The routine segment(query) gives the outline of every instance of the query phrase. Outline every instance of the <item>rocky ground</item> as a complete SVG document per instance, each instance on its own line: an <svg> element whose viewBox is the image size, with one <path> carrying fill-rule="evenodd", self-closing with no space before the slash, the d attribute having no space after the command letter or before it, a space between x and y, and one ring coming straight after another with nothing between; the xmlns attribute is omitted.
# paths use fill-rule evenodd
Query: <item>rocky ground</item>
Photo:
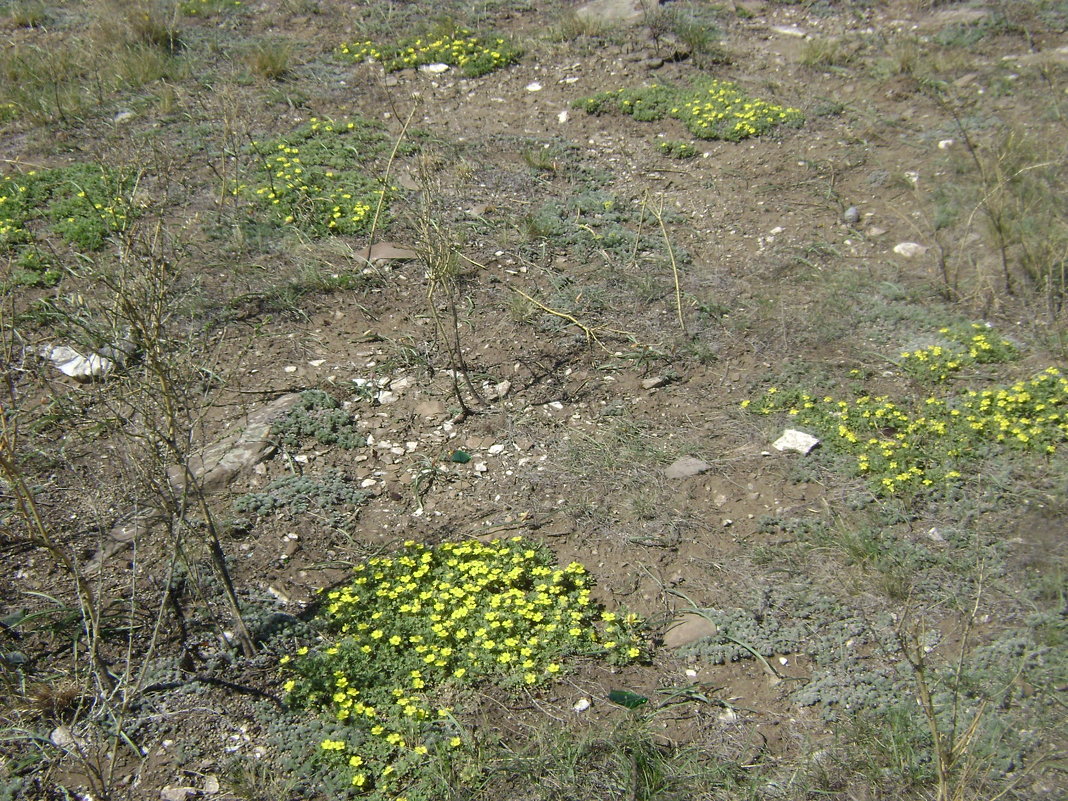
<svg viewBox="0 0 1068 801"><path fill-rule="evenodd" d="M525 537L590 570L595 602L641 616L645 656L621 667L590 656L534 688L469 687L458 699L455 718L478 746L463 769L440 777L440 798L1058 798L1064 794L1066 476L1061 433L1043 451L984 442L967 453L931 438L925 469L962 464L960 479L893 492L865 474L837 432L796 409L754 414L769 391L838 398L885 397L922 415L925 401L1008 386L1065 363L1063 193L1068 7L1058 2L720 3L445 3L266 0L236 4L0 3L10 88L0 91L2 173L11 177L82 162L125 170L131 218L90 248L58 233L63 214L27 222L34 244L5 239L4 368L0 656L5 689L0 798L341 798L318 744L332 731L315 713L285 706L280 659L317 640L318 590L345 582L353 566L401 545ZM273 219L240 189L257 175L259 146L320 120L372 120L344 155L394 189L374 232L322 236ZM583 99L629 87L686 85L701 75L734 82L751 96L802 112L804 122L738 141L696 139L680 120L587 113ZM417 36L440 11L474 30L500 32L523 48L516 63L475 78L453 67L398 70L338 57L340 44ZM1012 359L970 362L933 384L902 354L951 343L939 331L976 324L1011 343ZM139 79L71 68L63 52L140 54L145 45L163 60ZM35 93L19 69L34 53L50 55L54 78ZM789 428L821 440L813 450L777 442ZM616 690L648 700L634 710L608 698ZM693 157L673 159L659 144L686 143Z"/></svg>

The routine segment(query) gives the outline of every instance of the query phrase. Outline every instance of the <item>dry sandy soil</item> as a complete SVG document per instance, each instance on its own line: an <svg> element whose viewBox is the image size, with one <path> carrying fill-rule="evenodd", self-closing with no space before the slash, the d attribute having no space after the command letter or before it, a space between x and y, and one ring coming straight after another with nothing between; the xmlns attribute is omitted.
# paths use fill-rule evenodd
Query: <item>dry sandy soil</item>
<svg viewBox="0 0 1068 801"><path fill-rule="evenodd" d="M673 2L617 23L577 17L568 3L451 3L255 0L194 15L161 2L180 38L169 74L134 87L90 89L75 111L13 112L0 126L0 172L10 175L83 161L136 169L141 220L87 258L42 228L39 240L64 275L54 287L4 281L5 471L0 487L0 629L7 735L0 744L0 798L339 798L314 760L322 730L307 711L283 710L279 657L312 640L318 589L343 581L354 564L400 546L521 535L589 568L598 602L640 614L649 657L629 667L578 659L559 680L522 691L478 686L456 714L480 744L477 779L442 779L440 798L1063 798L1068 791L1064 760L1066 480L1064 455L987 449L954 489L881 494L833 444L833 432L805 429L827 441L807 455L771 447L792 420L741 408L773 386L837 397L889 395L905 407L930 395L1001 386L1065 363L1061 288L1028 277L1024 233L998 240L989 201L1023 174L1064 168L1068 8L1062 3ZM311 119L373 119L385 135L369 166L397 189L373 239L400 247L399 258L360 259L367 235L313 237L273 224L230 189L254 171L251 143L286 135ZM685 85L700 73L735 82L752 96L802 110L804 123L738 142L694 139L679 121L587 114L575 101L624 86ZM475 30L501 32L523 47L518 63L476 78L341 60L342 42L400 40L442 11ZM118 320L108 265L121 265L119 289L143 300L164 282L158 341L105 379L78 383L41 358L42 346L75 343L95 319ZM97 43L101 21L121 27L135 18L119 3L5 3L0 25L11 52ZM975 365L935 390L903 369L900 353L937 342L940 327L989 322L1020 354L1011 364ZM312 388L341 402L366 444L350 449L309 439L263 450L263 413ZM361 503L261 510L239 500L300 475L362 491ZM204 507L158 512L176 486L168 436L204 490ZM243 654L211 545L213 529L254 644ZM927 677L944 741L959 748L948 766L918 702ZM180 430L170 431L150 353L165 358ZM670 629L695 609L717 625L679 646ZM206 470L245 431L255 447L232 471ZM992 172L1015 135L1030 148L1010 174ZM102 617L95 642L73 574L81 576ZM440 283L427 278L440 246L455 256ZM614 689L651 699L634 712L607 700ZM658 141L692 143L693 158L668 158ZM257 47L284 59L278 76L256 59ZM701 461L691 475L669 470L683 456Z"/></svg>

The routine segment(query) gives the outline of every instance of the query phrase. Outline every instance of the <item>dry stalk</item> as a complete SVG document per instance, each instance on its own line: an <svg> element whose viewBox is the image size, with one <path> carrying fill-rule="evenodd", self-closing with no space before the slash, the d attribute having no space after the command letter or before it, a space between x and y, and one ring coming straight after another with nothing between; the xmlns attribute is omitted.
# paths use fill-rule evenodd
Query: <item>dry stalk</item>
<svg viewBox="0 0 1068 801"><path fill-rule="evenodd" d="M669 257L673 275L677 316L678 322L684 335L687 331L684 319L679 271L676 257L666 227L663 216L665 198L662 194L658 200L658 205L650 210L657 221L662 234ZM643 202L643 215L644 213L644 200Z"/></svg>
<svg viewBox="0 0 1068 801"><path fill-rule="evenodd" d="M456 299L457 259L458 252L450 236L437 219L432 200L435 190L429 167L424 163L420 171L421 203L418 224L419 236L416 248L424 264L427 283L427 302L439 340L445 348L449 358L453 392L461 409L461 416L466 416L472 412L461 389L461 381L478 403L484 405L486 401L471 380L462 349L459 318ZM447 325L439 313L436 300L439 293L444 296L448 315Z"/></svg>

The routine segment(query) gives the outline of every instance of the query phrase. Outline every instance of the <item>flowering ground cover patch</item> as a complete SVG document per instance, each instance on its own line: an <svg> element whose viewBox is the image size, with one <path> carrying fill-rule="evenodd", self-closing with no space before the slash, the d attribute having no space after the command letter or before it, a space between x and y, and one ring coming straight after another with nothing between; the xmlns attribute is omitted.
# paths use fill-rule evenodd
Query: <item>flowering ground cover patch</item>
<svg viewBox="0 0 1068 801"><path fill-rule="evenodd" d="M814 395L800 389L784 390L771 386L759 399L742 401L742 407L761 414L785 413L794 425L810 427L824 438L825 444L838 451L855 455L857 473L868 479L874 493L885 496L914 492L961 479L974 463L993 449L1010 449L1052 455L1068 437L1068 380L1058 368L1050 367L1036 375L1004 387L966 390L955 395L927 397L914 403L899 403L886 396L862 395L850 400ZM1000 361L1015 355L1015 347L985 330L972 328L955 333L947 328L940 333L960 339L964 349L949 358L936 350L937 346L903 355L921 366L942 363L934 378L944 380L944 373L960 368L947 365Z"/></svg>
<svg viewBox="0 0 1068 801"><path fill-rule="evenodd" d="M514 43L504 37L479 35L465 28L446 30L403 40L395 44L380 44L369 40L343 44L338 49L343 57L358 61L369 59L381 62L387 72L439 63L457 67L468 77L478 77L518 62L522 52Z"/></svg>
<svg viewBox="0 0 1068 801"><path fill-rule="evenodd" d="M433 772L424 770L429 759L458 760L473 743L448 702L464 688L491 682L508 688L538 685L566 672L569 658L585 656L623 664L642 657L637 616L604 611L590 599L590 576L579 562L559 567L550 551L515 536L508 540L449 542L432 548L408 541L398 556L373 558L355 568L355 577L347 586L324 593L321 617L323 640L316 648L303 647L281 660L289 677L284 685L291 705L321 709L338 723L336 733L321 742L322 756L350 775L351 785L375 798L421 798L423 782L433 782Z"/></svg>
<svg viewBox="0 0 1068 801"><path fill-rule="evenodd" d="M362 119L313 119L290 135L272 140L252 142L252 147L259 161L255 175L250 181L238 184L232 191L251 200L253 206L266 211L270 219L282 226L292 226L311 236L320 237L332 234L359 234L370 227L383 194L391 190L365 172L364 168L373 158L391 145L389 137L379 126Z"/></svg>
<svg viewBox="0 0 1068 801"><path fill-rule="evenodd" d="M622 113L641 121L655 121L670 117L682 121L693 136L707 140L720 139L736 141L764 134L781 125L801 125L804 116L798 109L782 106L748 96L742 89L732 82L715 79L700 80L689 87L674 87L663 84L653 84L647 87L627 88L603 92L577 102L576 106L591 114Z"/></svg>
<svg viewBox="0 0 1068 801"><path fill-rule="evenodd" d="M935 344L900 354L900 363L907 373L919 379L941 382L965 368L980 364L990 364L1010 362L1019 356L1013 342L993 335L989 327L976 323L968 326L946 327L939 330L940 336L945 340L945 344Z"/></svg>
<svg viewBox="0 0 1068 801"><path fill-rule="evenodd" d="M52 257L38 246L39 240L51 231L82 252L100 250L110 235L125 229L138 212L129 199L135 183L135 178L95 164L75 164L64 167L0 176L0 253L12 256L13 271L7 282L24 285L54 285L61 277Z"/></svg>

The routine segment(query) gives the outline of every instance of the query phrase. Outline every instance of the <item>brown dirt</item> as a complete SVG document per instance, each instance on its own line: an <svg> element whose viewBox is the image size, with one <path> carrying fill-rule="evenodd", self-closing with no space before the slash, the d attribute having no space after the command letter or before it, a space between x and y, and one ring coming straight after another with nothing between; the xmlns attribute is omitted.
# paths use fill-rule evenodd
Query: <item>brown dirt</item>
<svg viewBox="0 0 1068 801"><path fill-rule="evenodd" d="M530 43L520 64L476 80L339 63L329 56L334 44L359 32L362 6L267 1L224 22L236 37L277 34L301 43L298 65L284 82L228 81L217 91L191 77L175 82L178 109L170 115L147 107L122 127L91 117L74 129L14 124L0 133L0 156L22 163L57 163L86 154L163 153L181 174L147 173L142 191L173 196L167 219L188 239L186 267L207 295L189 318L213 329L199 356L222 378L196 412L198 447L228 434L247 410L283 393L316 387L346 398L373 446L352 451L314 446L274 457L241 475L211 501L224 518L233 499L289 474L337 469L372 492L366 506L339 520L320 514L264 516L225 536L233 580L242 598L298 617L355 562L410 538L428 542L521 534L549 545L563 562L578 558L596 575L598 601L635 610L649 621L652 643L680 610L744 604L784 573L800 569L849 595L858 584L834 577L843 566L830 557L797 564L793 536L764 525L767 517L840 519L845 503L864 489L818 460L771 450L779 422L744 414L737 406L758 387L781 376L820 381L863 365L891 388L909 385L881 359L930 327L901 317L857 323L855 292L900 294L940 309L937 254L907 261L891 252L898 241L934 242L927 208L903 175L916 170L923 192L938 186L950 168L937 142L954 137L946 110L908 75L875 76L861 63L817 70L800 64L806 39L774 32L775 26L797 25L811 36L881 42L902 31L929 37L972 10L896 1L850 11L847 4L740 3L752 16L721 15L728 60L710 69L765 98L804 109L804 128L745 142L696 142L700 156L684 163L659 156L651 143L655 134L691 141L681 125L584 114L571 103L598 91L649 82L683 83L696 71L691 58L662 64L641 21L603 41L551 42L539 35L563 13L559 7L504 12L490 22ZM312 116L359 114L384 121L394 134L415 101L414 127L430 132L431 171L445 219L465 228L458 331L469 373L482 393L510 381L506 395L482 404L464 390L474 413L461 417L427 301L423 264L400 260L377 265L362 290L307 294L289 308L267 309L262 293L311 261L341 274L360 267L330 244L285 242L255 253L207 231L223 214L215 205L224 121L258 136L285 132ZM816 711L792 704L787 692L814 668L805 654L783 654L781 681L772 681L755 659L717 665L659 650L650 664L618 671L591 664L525 700L484 700L483 723L515 742L548 718L571 722L576 698L594 698L587 726L620 715L604 698L617 686L646 694L694 683L712 689L723 705L681 704L657 719L666 743L726 742L743 761L788 762L829 737ZM275 654L232 658L201 610L165 623L159 653L180 660L182 680L206 691L170 698L166 681L146 695L137 742L145 758L126 757L116 772L116 797L159 798L159 789L226 773L234 754L248 756L267 739L253 705L279 693ZM616 201L634 208L662 195L677 216L670 229L672 245L690 255L682 267L689 331L678 332L671 277L603 250L581 261L549 240L535 258L524 244L523 221L543 199L581 192L581 169L605 169ZM83 561L108 545L107 530L139 498L128 492L138 471L120 423L86 437L76 421L42 439L42 507L67 546ZM947 72L971 114L1006 121L1025 120L1046 74L1009 56L1054 50L1062 35L1038 30L1030 43L1017 34L986 39ZM106 560L98 582L105 593L160 586L171 540L154 530ZM31 593L64 593L65 573L44 554L5 539L3 608L34 608ZM1045 570L1051 553L1063 565L1064 484L1048 489L1055 503L1020 517L1015 571ZM1043 324L1016 298L991 302L979 286L965 288L987 314L1032 343L1040 343ZM601 339L519 303L514 290L565 301ZM43 670L53 648L67 673L85 671L59 632L34 634L34 669ZM96 389L50 378L38 397L67 396L102 417ZM356 397L354 379L410 381L386 406ZM69 765L42 773L40 797L56 797L60 786L83 792L88 781ZM680 455L698 456L712 466L698 477L667 479L662 469ZM920 508L893 529L908 538L936 524ZM381 236L408 246L416 235L402 214ZM522 152L550 146L557 168L531 169ZM420 170L414 155L393 166L402 185ZM227 615L220 599L187 597L184 603ZM963 243L980 263L990 255L978 237ZM855 204L862 218L855 228L842 223L843 210ZM993 530L1011 532L1004 509L989 517ZM208 20L188 23L197 36L217 36ZM466 465L447 460L457 448L473 455ZM188 129L191 120L210 132L203 141ZM663 375L664 385L646 390L641 381ZM246 302L224 311L224 302L245 293ZM123 650L109 645L117 670Z"/></svg>

